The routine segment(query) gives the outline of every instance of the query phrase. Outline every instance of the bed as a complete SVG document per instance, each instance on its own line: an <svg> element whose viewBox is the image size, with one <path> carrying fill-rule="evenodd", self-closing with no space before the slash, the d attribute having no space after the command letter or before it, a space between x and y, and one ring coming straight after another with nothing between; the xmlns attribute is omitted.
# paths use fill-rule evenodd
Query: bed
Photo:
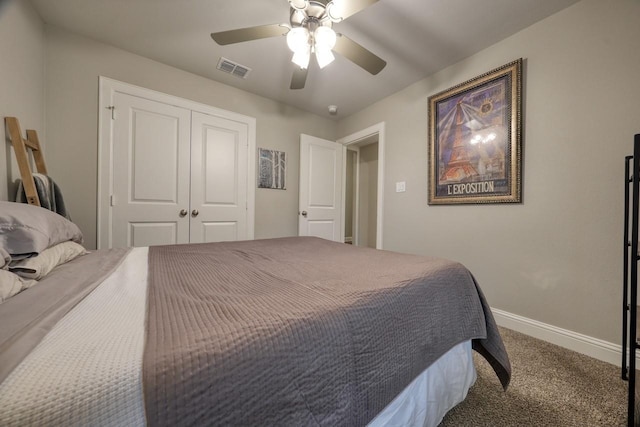
<svg viewBox="0 0 640 427"><path fill-rule="evenodd" d="M350 426L415 425L436 426L448 410L463 400L476 377L471 356L472 347L489 361L505 389L510 381L510 364L493 317L481 291L470 272L457 262L355 247L310 237L104 250L67 257L35 284L0 303L0 425L311 425ZM1 202L0 242L5 253L5 270L15 264L14 256L31 263L61 244L81 239L77 230L60 232L71 223L41 208L21 204L30 215L7 215L18 205ZM23 223L38 216L33 234ZM35 247L24 247L24 240L33 237Z"/></svg>

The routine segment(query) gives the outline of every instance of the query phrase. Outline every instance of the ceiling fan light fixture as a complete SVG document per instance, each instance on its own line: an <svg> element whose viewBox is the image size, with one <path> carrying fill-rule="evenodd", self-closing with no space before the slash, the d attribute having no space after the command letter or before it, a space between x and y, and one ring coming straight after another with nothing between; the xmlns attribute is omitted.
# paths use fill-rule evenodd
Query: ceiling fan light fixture
<svg viewBox="0 0 640 427"><path fill-rule="evenodd" d="M287 44L291 51L295 53L302 50L309 50L309 32L306 28L302 27L295 27L290 30L287 34Z"/></svg>
<svg viewBox="0 0 640 427"><path fill-rule="evenodd" d="M316 59L319 67L322 69L334 61L335 57L330 49L318 49L316 46L315 53Z"/></svg>
<svg viewBox="0 0 640 427"><path fill-rule="evenodd" d="M332 29L333 25L378 2L380 0L288 0L289 8L289 23L270 24L211 33L211 38L220 45L226 45L267 38L286 35L288 48L293 52L292 61L299 67L294 70L289 89L303 89L307 78L311 55L315 55L319 68L324 68L335 60L334 50L346 59L373 75L377 74L388 64L369 50L344 35L335 33Z"/></svg>
<svg viewBox="0 0 640 427"><path fill-rule="evenodd" d="M310 61L310 49L308 48L306 49L302 49L295 52L294 53L292 60L293 63L297 65L302 69L307 69Z"/></svg>

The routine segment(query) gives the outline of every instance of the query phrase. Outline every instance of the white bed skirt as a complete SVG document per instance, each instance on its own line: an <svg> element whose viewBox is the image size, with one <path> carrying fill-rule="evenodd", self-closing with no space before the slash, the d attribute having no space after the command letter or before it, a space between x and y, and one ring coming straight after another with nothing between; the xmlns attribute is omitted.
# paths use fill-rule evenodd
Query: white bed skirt
<svg viewBox="0 0 640 427"><path fill-rule="evenodd" d="M466 341L452 348L429 367L411 383L370 423L369 427L395 426L410 427L436 427L442 420L446 413L456 405L464 400L470 387L476 382L476 372L473 362L471 341Z"/></svg>

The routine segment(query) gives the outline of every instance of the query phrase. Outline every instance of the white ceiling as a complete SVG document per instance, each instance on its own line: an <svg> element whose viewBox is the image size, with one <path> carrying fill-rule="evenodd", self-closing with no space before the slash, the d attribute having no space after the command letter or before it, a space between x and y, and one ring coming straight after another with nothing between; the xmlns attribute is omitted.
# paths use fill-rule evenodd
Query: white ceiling
<svg viewBox="0 0 640 427"><path fill-rule="evenodd" d="M338 55L333 63L321 71L312 59L305 89L290 91L289 86L294 66L284 36L224 46L216 45L209 33L227 30L289 21L289 5L285 0L31 0L46 23L61 27L178 68L321 115L329 117L327 106L333 104L339 107L337 118L345 117L491 45L574 3L579 0L381 0L333 27L336 31L344 34L387 61L387 67L375 77ZM216 66L221 56L253 69L246 80L216 70Z"/></svg>

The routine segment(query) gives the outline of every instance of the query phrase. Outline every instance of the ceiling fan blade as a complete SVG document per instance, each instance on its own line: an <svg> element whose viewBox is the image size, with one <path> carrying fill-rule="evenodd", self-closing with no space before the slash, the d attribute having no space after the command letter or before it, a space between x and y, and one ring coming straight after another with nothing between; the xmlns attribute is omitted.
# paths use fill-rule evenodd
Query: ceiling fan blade
<svg viewBox="0 0 640 427"><path fill-rule="evenodd" d="M211 36L214 41L220 45L225 45L260 39L285 35L290 30L287 26L280 24L272 24L267 25L238 29L212 33Z"/></svg>
<svg viewBox="0 0 640 427"><path fill-rule="evenodd" d="M308 72L308 69L298 68L296 67L292 77L290 88L294 90L299 89L304 89L306 81Z"/></svg>
<svg viewBox="0 0 640 427"><path fill-rule="evenodd" d="M343 1L340 7L340 14L343 20L360 11L371 5L375 4L379 0L350 0L348 1Z"/></svg>
<svg viewBox="0 0 640 427"><path fill-rule="evenodd" d="M376 55L352 40L342 34L338 34L336 44L333 50L362 68L374 75L378 74L386 65L387 63Z"/></svg>

